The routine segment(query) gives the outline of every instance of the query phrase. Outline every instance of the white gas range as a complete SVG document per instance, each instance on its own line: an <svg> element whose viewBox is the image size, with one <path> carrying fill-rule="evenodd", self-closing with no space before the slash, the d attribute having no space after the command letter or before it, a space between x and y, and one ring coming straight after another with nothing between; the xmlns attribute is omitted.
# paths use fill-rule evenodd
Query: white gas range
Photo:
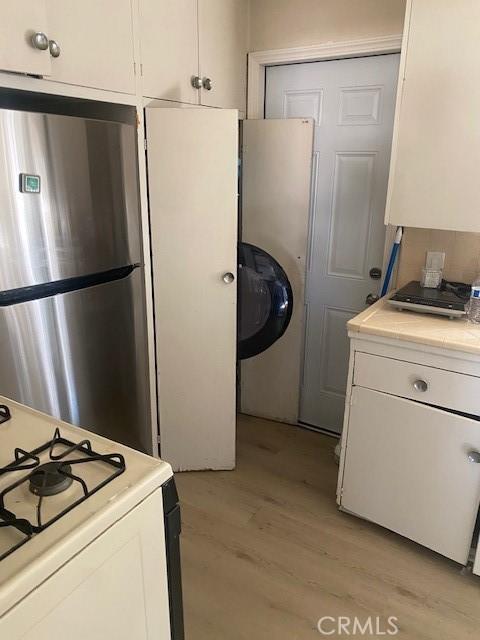
<svg viewBox="0 0 480 640"><path fill-rule="evenodd" d="M177 494L170 465L32 410L0 396L0 637L12 640L45 640L66 635L71 640L162 640L183 638L179 545L180 519Z"/></svg>

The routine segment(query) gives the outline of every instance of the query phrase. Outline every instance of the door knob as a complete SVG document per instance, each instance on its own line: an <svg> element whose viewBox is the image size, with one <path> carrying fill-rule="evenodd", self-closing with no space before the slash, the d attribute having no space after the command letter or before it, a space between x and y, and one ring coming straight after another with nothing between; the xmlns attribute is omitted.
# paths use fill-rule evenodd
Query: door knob
<svg viewBox="0 0 480 640"><path fill-rule="evenodd" d="M381 278L382 274L382 270L379 268L374 267L370 269L369 274L370 278L375 279L373 280L378 280Z"/></svg>
<svg viewBox="0 0 480 640"><path fill-rule="evenodd" d="M204 77L202 81L202 85L204 89L208 91L212 90L213 86L212 80L210 78L206 77Z"/></svg>
<svg viewBox="0 0 480 640"><path fill-rule="evenodd" d="M49 40L49 49L50 53L53 58L58 58L60 55L61 51L60 47L56 41L54 40Z"/></svg>
<svg viewBox="0 0 480 640"><path fill-rule="evenodd" d="M228 284L232 283L235 279L235 278L234 274L230 272L226 272L223 276L222 278L225 283Z"/></svg>
<svg viewBox="0 0 480 640"><path fill-rule="evenodd" d="M480 452L479 452L475 450L470 450L467 455L469 462L474 463L480 463Z"/></svg>
<svg viewBox="0 0 480 640"><path fill-rule="evenodd" d="M428 385L426 381L421 379L420 379L413 381L413 386L416 391L421 392L426 392L428 389Z"/></svg>
<svg viewBox="0 0 480 640"><path fill-rule="evenodd" d="M379 300L379 296L375 294L369 293L366 298L365 302L367 305L371 305L378 301Z"/></svg>
<svg viewBox="0 0 480 640"><path fill-rule="evenodd" d="M49 49L49 42L48 38L46 34L42 32L37 32L32 35L31 40L32 46L37 49L43 51Z"/></svg>
<svg viewBox="0 0 480 640"><path fill-rule="evenodd" d="M193 88L198 89L202 88L202 79L198 76L192 76L191 79L191 83Z"/></svg>

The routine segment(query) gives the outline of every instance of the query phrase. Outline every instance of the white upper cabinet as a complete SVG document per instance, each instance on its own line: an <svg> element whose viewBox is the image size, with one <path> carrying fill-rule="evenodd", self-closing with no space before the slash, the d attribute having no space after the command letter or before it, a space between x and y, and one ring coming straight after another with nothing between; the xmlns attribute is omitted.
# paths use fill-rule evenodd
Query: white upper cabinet
<svg viewBox="0 0 480 640"><path fill-rule="evenodd" d="M46 13L45 1L39 0L0 0L0 70L41 75L49 75L51 67L51 58L48 46L49 32Z"/></svg>
<svg viewBox="0 0 480 640"><path fill-rule="evenodd" d="M57 82L133 95L138 92L145 97L198 105L237 109L244 112L246 107L246 75L248 20L248 0L75 0L0 0L0 70L43 76Z"/></svg>
<svg viewBox="0 0 480 640"><path fill-rule="evenodd" d="M199 97L198 88L194 88L192 80L199 75L198 52L197 0L140 0L139 6L140 18L140 37L142 60L143 96L197 104Z"/></svg>
<svg viewBox="0 0 480 640"><path fill-rule="evenodd" d="M248 19L248 0L139 0L140 28L140 40L143 95L147 97L225 108L234 108L244 112L246 107L246 74Z"/></svg>
<svg viewBox="0 0 480 640"><path fill-rule="evenodd" d="M480 59L478 52L480 37L480 2L473 0L410 0L407 4L406 29L402 57L386 219L388 223L406 226L480 232L480 180L477 173L480 162L480 82Z"/></svg>
<svg viewBox="0 0 480 640"><path fill-rule="evenodd" d="M134 51L131 0L46 0L49 36L59 47L59 56L51 58L51 79L65 83L131 94L135 93Z"/></svg>
<svg viewBox="0 0 480 640"><path fill-rule="evenodd" d="M246 0L198 0L199 46L200 73L203 83L201 91L201 104L207 106L234 108L244 112L246 108L246 73L248 22L248 6Z"/></svg>

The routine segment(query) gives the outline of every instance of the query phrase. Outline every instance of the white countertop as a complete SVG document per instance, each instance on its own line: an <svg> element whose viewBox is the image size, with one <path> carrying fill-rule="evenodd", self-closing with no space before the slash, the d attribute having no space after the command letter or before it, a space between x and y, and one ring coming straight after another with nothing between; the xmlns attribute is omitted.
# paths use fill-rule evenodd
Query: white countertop
<svg viewBox="0 0 480 640"><path fill-rule="evenodd" d="M350 320L347 325L350 335L357 333L381 336L399 340L430 345L480 355L480 325L469 323L465 318L452 320L446 317L400 310L388 304L387 298L382 298L376 303Z"/></svg>

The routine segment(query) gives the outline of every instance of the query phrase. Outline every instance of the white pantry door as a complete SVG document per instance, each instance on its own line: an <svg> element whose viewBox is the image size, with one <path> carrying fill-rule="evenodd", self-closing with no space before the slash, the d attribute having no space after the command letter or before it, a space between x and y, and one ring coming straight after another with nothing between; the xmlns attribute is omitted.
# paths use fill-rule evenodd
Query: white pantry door
<svg viewBox="0 0 480 640"><path fill-rule="evenodd" d="M266 96L266 118L306 117L315 119L313 213L309 258L307 264L305 348L303 382L300 397L300 420L307 424L340 434L343 417L349 353L346 322L364 308L367 294L378 293L380 281L370 278L370 269L382 267L385 236L384 218L399 60L398 54L271 67L267 71Z"/></svg>
<svg viewBox="0 0 480 640"><path fill-rule="evenodd" d="M241 409L245 413L289 423L298 423L299 392L302 360L305 281L305 265L308 242L313 135L313 123L311 119L271 120L246 120L243 125L242 240L257 246L271 254L284 269L292 287L293 297L293 311L289 326L282 337L264 352L243 361L241 367Z"/></svg>
<svg viewBox="0 0 480 640"><path fill-rule="evenodd" d="M212 469L232 469L235 464L236 320L238 114L237 110L146 108L148 170L155 315L161 456L177 470ZM224 278L225 274L233 274L236 279Z"/></svg>

